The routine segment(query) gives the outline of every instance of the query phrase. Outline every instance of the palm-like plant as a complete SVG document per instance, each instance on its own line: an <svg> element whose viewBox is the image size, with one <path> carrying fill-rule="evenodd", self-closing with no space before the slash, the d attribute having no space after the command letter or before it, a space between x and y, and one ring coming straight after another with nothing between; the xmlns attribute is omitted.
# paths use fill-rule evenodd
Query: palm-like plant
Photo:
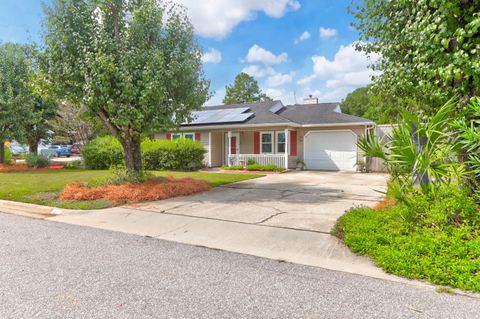
<svg viewBox="0 0 480 319"><path fill-rule="evenodd" d="M440 108L436 114L431 117L422 118L418 115L413 113L404 113L398 127L394 128L389 142L383 143L373 134L360 139L358 146L368 157L377 157L385 160L388 170L391 175L391 181L401 188L414 188L418 186L423 193L435 192L438 186L447 183L457 182L465 177L466 173L464 166L457 157L458 142L449 123L455 106L453 98Z"/></svg>

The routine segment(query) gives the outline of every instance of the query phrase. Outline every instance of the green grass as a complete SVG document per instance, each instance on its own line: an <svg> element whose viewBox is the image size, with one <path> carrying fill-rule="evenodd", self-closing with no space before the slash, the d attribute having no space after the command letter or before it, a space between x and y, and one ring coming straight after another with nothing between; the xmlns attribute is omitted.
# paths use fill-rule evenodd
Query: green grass
<svg viewBox="0 0 480 319"><path fill-rule="evenodd" d="M435 284L480 292L480 229L476 223L449 224L442 225L438 222L430 224L422 224L425 218L416 218L409 222L407 216L413 212L405 206L400 205L378 211L365 207L354 208L341 217L333 232L340 238L344 240L345 244L357 253L369 256L375 263L387 272L406 277L425 280ZM442 200L437 206L442 207ZM443 212L448 214L447 209Z"/></svg>
<svg viewBox="0 0 480 319"><path fill-rule="evenodd" d="M58 199L59 194L68 183L75 182L90 182L98 180L105 180L113 175L113 171L97 170L59 170L57 171L45 171L5 173L0 173L0 199L31 203L64 208L81 209L97 209L110 207L114 206L111 202L103 200L87 201L62 201ZM259 177L259 175L247 174L224 174L218 173L196 172L155 171L154 174L158 176L189 177L208 181L213 187Z"/></svg>

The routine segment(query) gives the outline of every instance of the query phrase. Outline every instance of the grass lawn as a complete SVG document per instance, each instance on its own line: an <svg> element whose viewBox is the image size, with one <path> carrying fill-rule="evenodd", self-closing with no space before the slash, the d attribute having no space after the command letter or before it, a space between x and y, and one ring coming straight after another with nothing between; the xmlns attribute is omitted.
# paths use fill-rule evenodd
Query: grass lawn
<svg viewBox="0 0 480 319"><path fill-rule="evenodd" d="M66 208L79 209L94 209L105 208L113 206L111 202L103 200L87 201L62 201L58 199L58 195L68 183L75 182L90 182L98 180L106 179L114 174L110 171L94 170L60 170L56 171L34 171L10 173L0 173L0 199L32 203L36 204ZM157 171L153 174L160 176L189 177L208 181L213 187L259 177L259 175L245 174L230 174L199 172L187 172Z"/></svg>

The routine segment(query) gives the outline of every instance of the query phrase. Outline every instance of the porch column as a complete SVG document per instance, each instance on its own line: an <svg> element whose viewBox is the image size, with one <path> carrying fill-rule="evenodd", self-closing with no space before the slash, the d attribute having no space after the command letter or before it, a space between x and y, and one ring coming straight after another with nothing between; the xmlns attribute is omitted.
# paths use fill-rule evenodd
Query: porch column
<svg viewBox="0 0 480 319"><path fill-rule="evenodd" d="M284 132L285 138L285 152L284 156L285 164L285 169L288 169L289 159L289 130L287 129L285 129L285 134Z"/></svg>
<svg viewBox="0 0 480 319"><path fill-rule="evenodd" d="M212 133L211 130L208 134L209 145L208 152L208 167L212 167Z"/></svg>
<svg viewBox="0 0 480 319"><path fill-rule="evenodd" d="M227 161L228 166L231 166L230 156L231 154L231 144L232 132L230 131L229 130L227 136L228 140L228 154L227 152L228 156Z"/></svg>

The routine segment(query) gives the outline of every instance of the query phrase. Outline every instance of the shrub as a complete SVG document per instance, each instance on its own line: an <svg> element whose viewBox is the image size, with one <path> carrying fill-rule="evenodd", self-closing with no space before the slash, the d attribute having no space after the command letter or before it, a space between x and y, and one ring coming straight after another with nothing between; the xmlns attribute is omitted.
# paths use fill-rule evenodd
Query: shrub
<svg viewBox="0 0 480 319"><path fill-rule="evenodd" d="M471 197L455 188L443 187L437 197L425 196L419 193L413 196L416 201L415 214L411 213L413 207L400 203L394 206L387 206L377 211L366 207L353 208L340 218L334 231L354 252L370 256L376 263L386 271L402 276L427 280L436 284L446 285L469 290L480 291L480 218L477 207Z"/></svg>
<svg viewBox="0 0 480 319"><path fill-rule="evenodd" d="M225 170L242 170L245 168L241 165L234 165L232 166L222 166L222 169Z"/></svg>
<svg viewBox="0 0 480 319"><path fill-rule="evenodd" d="M253 159L248 159L247 164L248 165L252 165L257 164L255 160Z"/></svg>
<svg viewBox="0 0 480 319"><path fill-rule="evenodd" d="M29 154L26 158L26 162L27 166L35 168L41 168L49 166L51 162L50 158L46 156L42 155L33 154Z"/></svg>
<svg viewBox="0 0 480 319"><path fill-rule="evenodd" d="M112 167L123 165L124 162L123 149L120 143L114 137L110 136L106 136L102 137L98 137L93 140L82 148L82 153L84 161L86 167L92 169L108 169Z"/></svg>
<svg viewBox="0 0 480 319"><path fill-rule="evenodd" d="M142 142L142 153L144 168L148 170L193 170L201 168L203 165L204 155L206 151L204 147L201 143L187 139L167 140L152 140L148 139Z"/></svg>
<svg viewBox="0 0 480 319"><path fill-rule="evenodd" d="M5 148L4 155L5 163L10 163L11 159L11 152L9 148Z"/></svg>
<svg viewBox="0 0 480 319"><path fill-rule="evenodd" d="M67 169L78 169L82 167L82 161L78 160L77 161L73 161L67 162L64 163L64 168Z"/></svg>
<svg viewBox="0 0 480 319"><path fill-rule="evenodd" d="M247 166L247 170L252 171L281 171L282 169L277 166L273 164L264 164L266 165L258 164L252 164Z"/></svg>

